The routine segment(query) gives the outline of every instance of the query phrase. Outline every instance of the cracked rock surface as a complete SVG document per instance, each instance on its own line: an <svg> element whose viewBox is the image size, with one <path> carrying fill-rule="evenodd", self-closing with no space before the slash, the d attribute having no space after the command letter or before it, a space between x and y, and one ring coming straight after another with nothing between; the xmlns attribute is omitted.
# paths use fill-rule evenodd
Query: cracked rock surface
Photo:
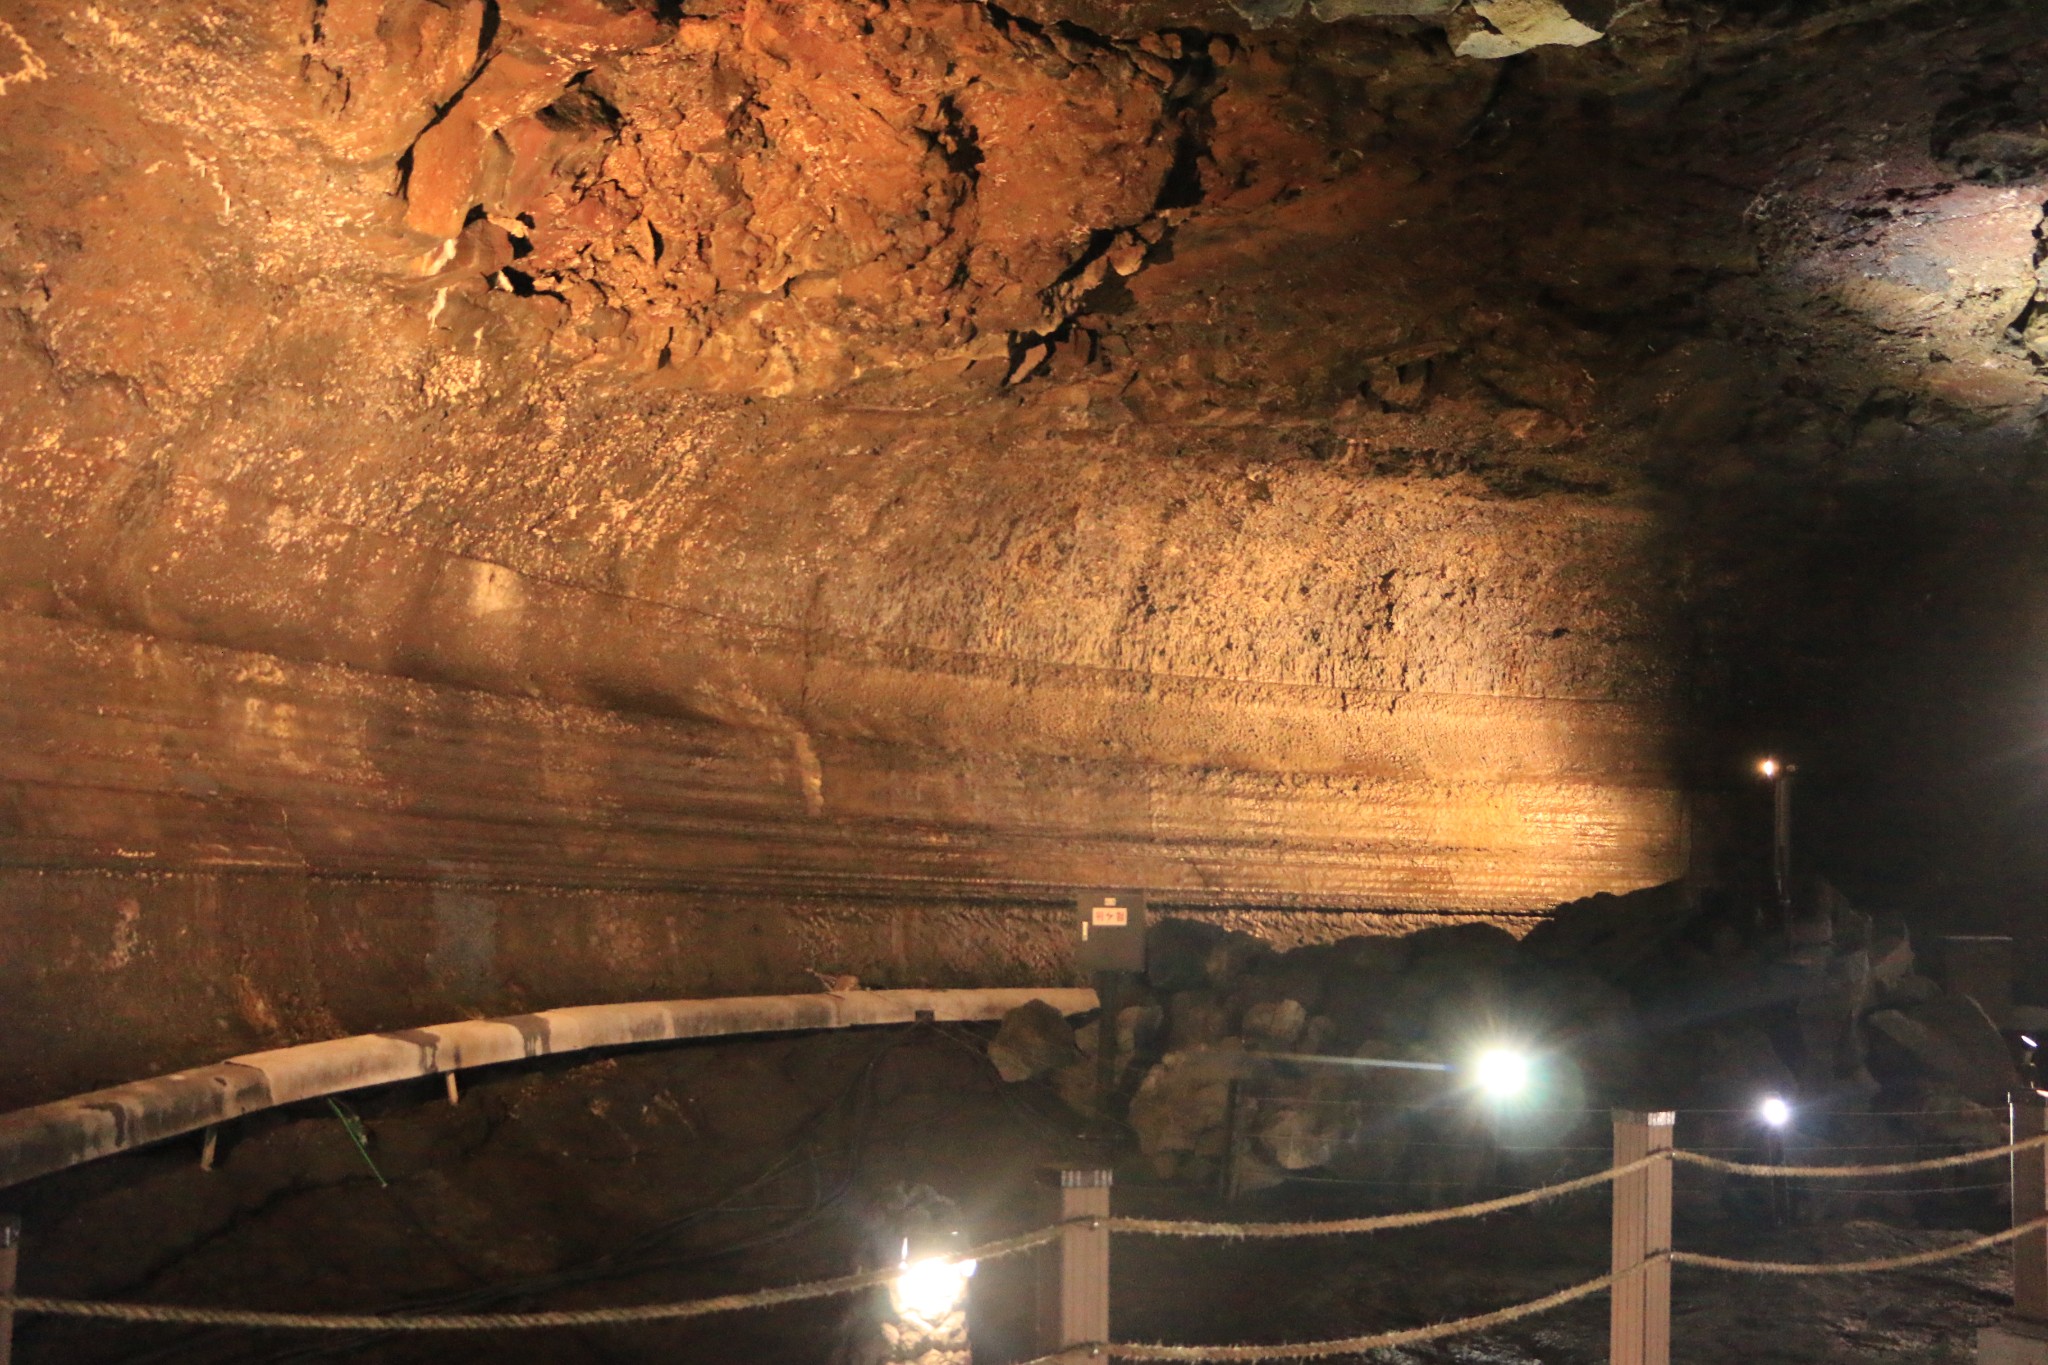
<svg viewBox="0 0 2048 1365"><path fill-rule="evenodd" d="M807 988L814 971L900 985L1060 979L1072 966L1060 915L1073 886L1146 886L1157 904L1301 940L1452 917L1521 924L1540 907L1709 867L1751 827L1734 755L1796 739L1816 775L1801 837L1858 901L2000 929L2048 876L2024 829L2043 642L2040 34L2008 3L1710 8L1673 0L1577 17L1600 41L1486 61L1457 56L1476 19L1322 4L1259 28L1231 6L1146 0L659 5L411 0L68 6L24 0L0 30L0 675L0 1009L27 1039L0 1091L17 1102L278 1041L630 995Z"/></svg>

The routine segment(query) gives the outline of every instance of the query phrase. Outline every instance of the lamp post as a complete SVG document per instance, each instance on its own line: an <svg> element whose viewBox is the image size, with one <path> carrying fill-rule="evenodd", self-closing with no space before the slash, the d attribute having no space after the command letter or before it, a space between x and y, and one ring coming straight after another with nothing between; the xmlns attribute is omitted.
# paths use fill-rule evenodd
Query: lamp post
<svg viewBox="0 0 2048 1365"><path fill-rule="evenodd" d="M1765 1142L1765 1165L1785 1166L1787 1130L1794 1114L1791 1104L1776 1094L1765 1097L1757 1107L1757 1116L1762 1126ZM1784 1177L1776 1177L1766 1180L1771 1224L1775 1227L1783 1227L1798 1220L1796 1191Z"/></svg>
<svg viewBox="0 0 2048 1365"><path fill-rule="evenodd" d="M1758 765L1758 772L1773 785L1773 838L1772 861L1774 889L1781 915L1789 926L1792 914L1791 845L1791 799L1792 777L1797 768L1774 757L1765 757Z"/></svg>
<svg viewBox="0 0 2048 1365"><path fill-rule="evenodd" d="M898 1270L888 1289L886 1314L880 1326L884 1347L883 1360L890 1365L971 1365L971 1352L966 1314L969 1285L977 1263L959 1257L967 1242L957 1224L958 1209L951 1201L921 1186L910 1192L896 1211L894 1245L887 1247Z"/></svg>

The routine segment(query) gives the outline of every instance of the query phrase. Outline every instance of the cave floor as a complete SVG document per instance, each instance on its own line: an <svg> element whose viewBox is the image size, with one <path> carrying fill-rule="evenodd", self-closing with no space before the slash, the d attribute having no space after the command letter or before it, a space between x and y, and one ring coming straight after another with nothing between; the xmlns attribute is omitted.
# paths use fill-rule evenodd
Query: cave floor
<svg viewBox="0 0 2048 1365"><path fill-rule="evenodd" d="M196 1143L173 1143L12 1192L29 1230L23 1292L296 1310L575 1308L688 1298L835 1275L879 1256L881 1210L904 1185L922 1183L956 1200L971 1236L998 1238L1042 1220L1041 1172L1055 1161L1088 1157L1073 1118L1046 1094L997 1082L972 1031L933 1029L681 1046L475 1076L452 1108L434 1087L398 1087L354 1099L387 1187L379 1185L333 1112L310 1104L245 1121L223 1139L216 1171L199 1170ZM1597 1194L1531 1212L1382 1236L1245 1245L1120 1239L1115 1256L1119 1338L1222 1343L1337 1337L1473 1314L1539 1296L1606 1271L1607 1210ZM645 1328L380 1338L210 1332L30 1321L20 1331L21 1364L261 1365L308 1360L553 1362L714 1361L865 1362L874 1308L868 1300L838 1300ZM1852 1278L1756 1279L1681 1267L1675 1288L1674 1359L1679 1362L1957 1362L1973 1359L1976 1328L1996 1321L2010 1293L2005 1258L1995 1253L1925 1269ZM1912 1229L1830 1217L1782 1231L1728 1217L1681 1187L1678 1245L1743 1257L1810 1261L1890 1255L1963 1237L1963 1226ZM1491 1334L1375 1354L1376 1361L1572 1365L1606 1360L1606 1300L1600 1296ZM1241 1218L1339 1216L1362 1208L1360 1191L1295 1185L1227 1205L1190 1191L1127 1180L1117 1194L1120 1212ZM994 1363L1028 1358L1034 1289L1027 1261L990 1264L975 1282L976 1358ZM1996 1226L1995 1210L1976 1209L1977 1227Z"/></svg>

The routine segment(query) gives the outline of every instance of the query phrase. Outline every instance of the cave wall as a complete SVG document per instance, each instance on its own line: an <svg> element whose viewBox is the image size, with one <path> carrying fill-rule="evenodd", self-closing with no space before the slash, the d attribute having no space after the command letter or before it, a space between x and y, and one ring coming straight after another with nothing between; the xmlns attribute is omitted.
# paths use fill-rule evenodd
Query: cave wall
<svg viewBox="0 0 2048 1365"><path fill-rule="evenodd" d="M325 524L266 539L255 518L210 517L220 499L168 497L123 528L133 573L122 582L74 580L73 601L140 593L114 610L151 613L147 635L28 615L10 621L9 686L30 744L7 760L7 776L34 784L18 827L23 860L87 866L137 854L163 866L262 866L590 884L681 879L837 891L962 884L1038 890L1126 880L1201 896L1382 908L1523 909L1584 886L1654 880L1674 855L1678 809L1665 778L1652 621L1599 587L1611 563L1649 556L1641 513L1370 490L1309 467L1222 482L1160 461L1148 480L1056 448L963 474L961 449L859 460L851 477L808 455L771 477L743 548L698 531L692 556L656 536L671 581L629 599L483 561L336 535ZM832 520L774 519L778 500L811 477ZM730 516L758 485L756 465L701 501ZM743 603L689 598L741 561ZM199 617L213 638L274 647L261 655L175 641Z"/></svg>
<svg viewBox="0 0 2048 1365"><path fill-rule="evenodd" d="M1073 885L1147 885L1162 912L1206 916L1285 942L1408 928L1453 914L1505 923L1598 877L1611 887L1658 879L1683 832L1678 798L1662 782L1654 707L1619 700L1329 692L1297 683L1140 677L1109 669L971 669L938 650L875 662L803 660L808 724L770 727L494 692L28 615L0 618L0 693L16 741L0 755L8 951L0 957L0 1000L25 1039L5 1088L18 1099L268 1044L447 1018L612 999L815 988L814 970L885 984L964 985L1067 981L1073 974L1064 916Z"/></svg>
<svg viewBox="0 0 2048 1365"><path fill-rule="evenodd" d="M64 871L0 868L0 894L8 908L8 954L0 962L0 995L25 1042L0 1070L0 1111L251 1051L332 1037L580 1004L819 990L822 977L854 976L867 988L1087 984L1073 962L1068 905L991 896L945 901L503 885L239 872ZM1164 911L1258 935L1283 946L1413 930L1441 918L1435 914L1165 905ZM1527 916L1487 916L1512 932L1527 929Z"/></svg>
<svg viewBox="0 0 2048 1365"><path fill-rule="evenodd" d="M578 5L406 0L184 7L111 2L83 10L32 2L6 17L0 89L0 461L0 982L0 1025L35 1043L13 1084L28 1095L266 1040L625 995L791 988L811 969L941 985L1060 976L1066 960L1048 917L1074 885L1145 885L1160 903L1298 938L1455 915L1509 919L1573 897L1740 863L1695 846L1688 794L1722 789L1739 838L1742 764L1765 744L1810 751L1816 863L1860 895L1937 912L1965 857L1900 781L1928 752L1987 750L1981 712L1940 706L1941 691L2010 700L2000 737L2025 730L2029 629L2043 388L2032 37L2008 6L1939 6L1898 20L1633 5L1601 43L1498 63L1456 57L1439 21L1393 19L1252 29L1237 10L1205 5ZM2032 779L2024 761L1952 787L1954 825L2012 808ZM1974 922L2022 923L2048 866L1975 891ZM1962 640L1923 629L1933 599L1973 623ZM359 945L307 978L306 955L328 940ZM140 947L111 970L131 903Z"/></svg>
<svg viewBox="0 0 2048 1365"><path fill-rule="evenodd" d="M1022 985L1060 979L1071 973L1055 907L997 901L936 907L675 892L605 891L235 873L148 874L7 869L0 877L9 912L9 953L0 971L0 989L33 1045L12 1051L0 1088L0 1108L15 1106L253 1050L343 1035L572 1004L820 989L812 970L859 974L869 985Z"/></svg>

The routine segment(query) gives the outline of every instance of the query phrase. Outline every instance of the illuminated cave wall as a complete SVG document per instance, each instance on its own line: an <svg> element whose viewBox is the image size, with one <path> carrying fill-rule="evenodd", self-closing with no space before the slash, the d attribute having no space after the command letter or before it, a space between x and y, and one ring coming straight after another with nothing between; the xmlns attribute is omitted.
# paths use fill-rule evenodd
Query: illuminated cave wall
<svg viewBox="0 0 2048 1365"><path fill-rule="evenodd" d="M1071 970L1052 915L1073 884L1144 884L1160 902L1313 937L1449 914L1501 917L1671 878L1696 861L1686 790L1721 783L1730 751L1798 720L1801 640L1853 674L1864 645L1840 624L1893 590L1813 594L1813 565L1750 536L1772 507L1809 547L1842 486L1910 511L1928 483L1996 506L2037 450L2041 380L2027 350L2040 200L2005 122L1955 113L1951 77L2026 39L1998 12L1929 44L1909 28L1718 23L1674 0L1633 10L1600 45L1497 63L1454 57L1428 20L1249 25L1203 5L687 6L334 0L318 7L28 4L4 34L25 62L0 91L0 450L0 865L0 1025L43 1044L0 1080L0 1103L261 1043L602 998L810 987L812 968L893 984L1049 980Z"/></svg>

